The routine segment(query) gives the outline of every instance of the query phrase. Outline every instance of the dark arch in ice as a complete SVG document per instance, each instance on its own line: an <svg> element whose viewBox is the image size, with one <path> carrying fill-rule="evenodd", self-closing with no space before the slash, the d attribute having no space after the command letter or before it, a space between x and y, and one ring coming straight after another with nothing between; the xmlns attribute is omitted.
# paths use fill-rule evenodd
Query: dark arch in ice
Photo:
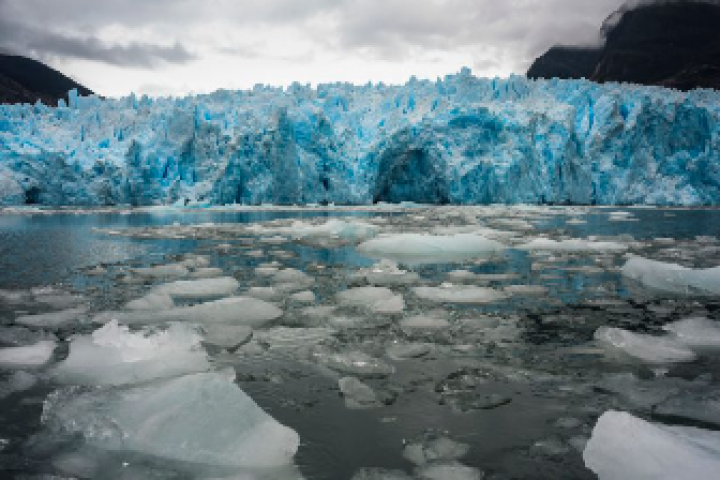
<svg viewBox="0 0 720 480"><path fill-rule="evenodd" d="M413 148L400 152L388 152L380 158L378 175L373 197L373 202L385 202L398 203L404 201L410 201L419 203L444 204L449 202L446 180L444 174L440 171L437 159L427 150L420 148Z"/></svg>

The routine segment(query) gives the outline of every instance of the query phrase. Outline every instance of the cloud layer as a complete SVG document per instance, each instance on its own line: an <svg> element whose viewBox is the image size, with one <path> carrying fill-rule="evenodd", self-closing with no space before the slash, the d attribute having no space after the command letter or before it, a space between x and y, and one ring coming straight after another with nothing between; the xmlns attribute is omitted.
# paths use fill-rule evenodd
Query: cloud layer
<svg viewBox="0 0 720 480"><path fill-rule="evenodd" d="M178 93L194 90L245 87L260 82L286 84L294 80L312 83L334 79L356 81L398 81L410 75L429 76L447 74L466 64L482 75L504 75L524 72L530 61L554 43L595 43L601 22L622 4L623 0L401 0L105 0L0 0L0 49L45 60L94 86L101 92L112 95L142 89Z"/></svg>

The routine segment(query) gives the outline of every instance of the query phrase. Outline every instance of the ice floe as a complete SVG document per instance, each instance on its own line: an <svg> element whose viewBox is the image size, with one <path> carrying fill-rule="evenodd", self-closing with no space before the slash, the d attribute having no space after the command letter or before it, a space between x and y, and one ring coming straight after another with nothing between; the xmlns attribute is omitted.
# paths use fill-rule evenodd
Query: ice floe
<svg viewBox="0 0 720 480"><path fill-rule="evenodd" d="M176 299L193 299L204 300L222 298L233 294L238 290L239 284L237 280L231 277L220 277L216 278L189 280L182 280L158 286L154 290L155 293L162 294L166 294Z"/></svg>
<svg viewBox="0 0 720 480"><path fill-rule="evenodd" d="M709 349L716 349L720 348L720 322L706 318L700 317L693 317L680 320L661 327L666 331L670 332L671 336L679 342L691 348L700 350Z"/></svg>
<svg viewBox="0 0 720 480"><path fill-rule="evenodd" d="M505 246L498 242L476 234L432 235L406 233L402 234L384 235L362 243L357 248L358 252L369 256L383 258L411 264L440 263L493 255L504 250Z"/></svg>
<svg viewBox="0 0 720 480"><path fill-rule="evenodd" d="M263 325L282 316L284 311L272 304L255 298L239 296L241 297L232 297L185 307L178 307L165 310L147 311L103 312L92 319L97 323L105 323L114 319L126 324L154 324L170 322L185 322L201 324L219 323L224 324L239 324L255 327Z"/></svg>
<svg viewBox="0 0 720 480"><path fill-rule="evenodd" d="M583 453L584 464L599 476L599 480L705 480L717 478L720 467L720 432L708 431L690 427L673 427L650 423L625 412L607 411L600 417Z"/></svg>
<svg viewBox="0 0 720 480"><path fill-rule="evenodd" d="M45 403L42 418L46 428L57 434L79 435L88 445L110 451L137 452L162 458L202 464L251 468L279 466L289 464L299 445L299 438L296 432L280 424L269 416L226 375L217 373L199 373L127 389L103 389L80 392L73 388L59 390L50 395Z"/></svg>
<svg viewBox="0 0 720 480"><path fill-rule="evenodd" d="M87 307L77 307L59 311L32 315L21 315L15 319L15 323L29 327L40 328L51 330L58 330L69 326L77 322L80 318L84 316L87 311Z"/></svg>
<svg viewBox="0 0 720 480"><path fill-rule="evenodd" d="M647 363L656 364L661 364L692 361L696 359L696 354L681 343L669 337L634 333L623 329L611 327L601 327L595 332L594 339L611 353L625 355Z"/></svg>
<svg viewBox="0 0 720 480"><path fill-rule="evenodd" d="M54 368L53 373L56 380L68 384L97 385L119 385L136 383L159 378L206 371L211 368L205 352L200 346L201 336L189 326L182 324L172 324L165 330L153 332L131 332L127 327L118 325L117 321L112 321L89 335L76 336L71 340L69 356Z"/></svg>
<svg viewBox="0 0 720 480"><path fill-rule="evenodd" d="M648 289L658 292L692 296L707 296L720 294L720 267L705 269L693 269L670 263L666 263L636 256L629 259L621 271L624 276L637 282Z"/></svg>
<svg viewBox="0 0 720 480"><path fill-rule="evenodd" d="M0 368L15 369L28 369L39 368L47 364L50 360L56 347L56 342L52 340L43 340L31 345L14 347L0 348Z"/></svg>
<svg viewBox="0 0 720 480"><path fill-rule="evenodd" d="M378 287L368 286L348 289L337 294L338 302L342 305L346 306L366 308L376 313L384 313L388 314L399 313L403 311L405 307L405 303L401 294L396 294L390 289L383 287Z"/></svg>
<svg viewBox="0 0 720 480"><path fill-rule="evenodd" d="M527 243L516 246L515 248L522 250L536 251L559 252L584 253L617 252L623 252L627 250L629 246L617 242L593 241L577 239L559 240L559 241L543 238L537 238Z"/></svg>
<svg viewBox="0 0 720 480"><path fill-rule="evenodd" d="M412 290L414 294L423 299L439 303L456 303L479 304L492 303L507 299L508 295L498 290L490 288L445 283L438 287L414 287Z"/></svg>
<svg viewBox="0 0 720 480"><path fill-rule="evenodd" d="M338 380L339 387L345 401L346 406L351 409L357 409L374 408L379 406L380 402L375 392L371 387L354 377L344 377Z"/></svg>

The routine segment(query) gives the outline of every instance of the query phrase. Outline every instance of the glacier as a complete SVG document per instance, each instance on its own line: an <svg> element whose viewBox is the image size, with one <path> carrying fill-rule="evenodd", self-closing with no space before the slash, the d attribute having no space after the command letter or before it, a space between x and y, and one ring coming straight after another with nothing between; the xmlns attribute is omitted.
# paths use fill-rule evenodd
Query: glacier
<svg viewBox="0 0 720 480"><path fill-rule="evenodd" d="M78 96L76 91L56 107L22 104L0 106L0 205L37 204L59 206L151 205L368 204L375 202L410 202L444 204L534 203L608 205L637 204L668 205L714 205L720 203L720 92L705 89L686 92L625 84L597 84L583 80L531 80L517 75L504 79L476 78L468 69L435 81L411 79L404 85L369 84L362 86L340 83L313 86L294 84L286 88L259 85L248 91L225 91L179 98L128 97L117 99Z"/></svg>

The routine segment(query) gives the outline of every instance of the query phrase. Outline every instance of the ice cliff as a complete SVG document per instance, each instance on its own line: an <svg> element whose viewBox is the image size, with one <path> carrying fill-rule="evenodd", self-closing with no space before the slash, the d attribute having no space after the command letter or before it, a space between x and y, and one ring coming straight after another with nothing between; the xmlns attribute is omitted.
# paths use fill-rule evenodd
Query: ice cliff
<svg viewBox="0 0 720 480"><path fill-rule="evenodd" d="M0 105L0 204L93 205L131 204L143 205L197 202L201 204L320 203L365 204L377 201L411 201L433 203L547 203L704 205L720 203L720 92L705 90L682 92L659 88L580 81L476 78L467 70L438 81L410 80L405 86L330 84L313 88L296 84L286 89L259 86L249 91L219 91L209 95L157 99L129 97L115 100L71 95L69 104L53 108L41 105Z"/></svg>

